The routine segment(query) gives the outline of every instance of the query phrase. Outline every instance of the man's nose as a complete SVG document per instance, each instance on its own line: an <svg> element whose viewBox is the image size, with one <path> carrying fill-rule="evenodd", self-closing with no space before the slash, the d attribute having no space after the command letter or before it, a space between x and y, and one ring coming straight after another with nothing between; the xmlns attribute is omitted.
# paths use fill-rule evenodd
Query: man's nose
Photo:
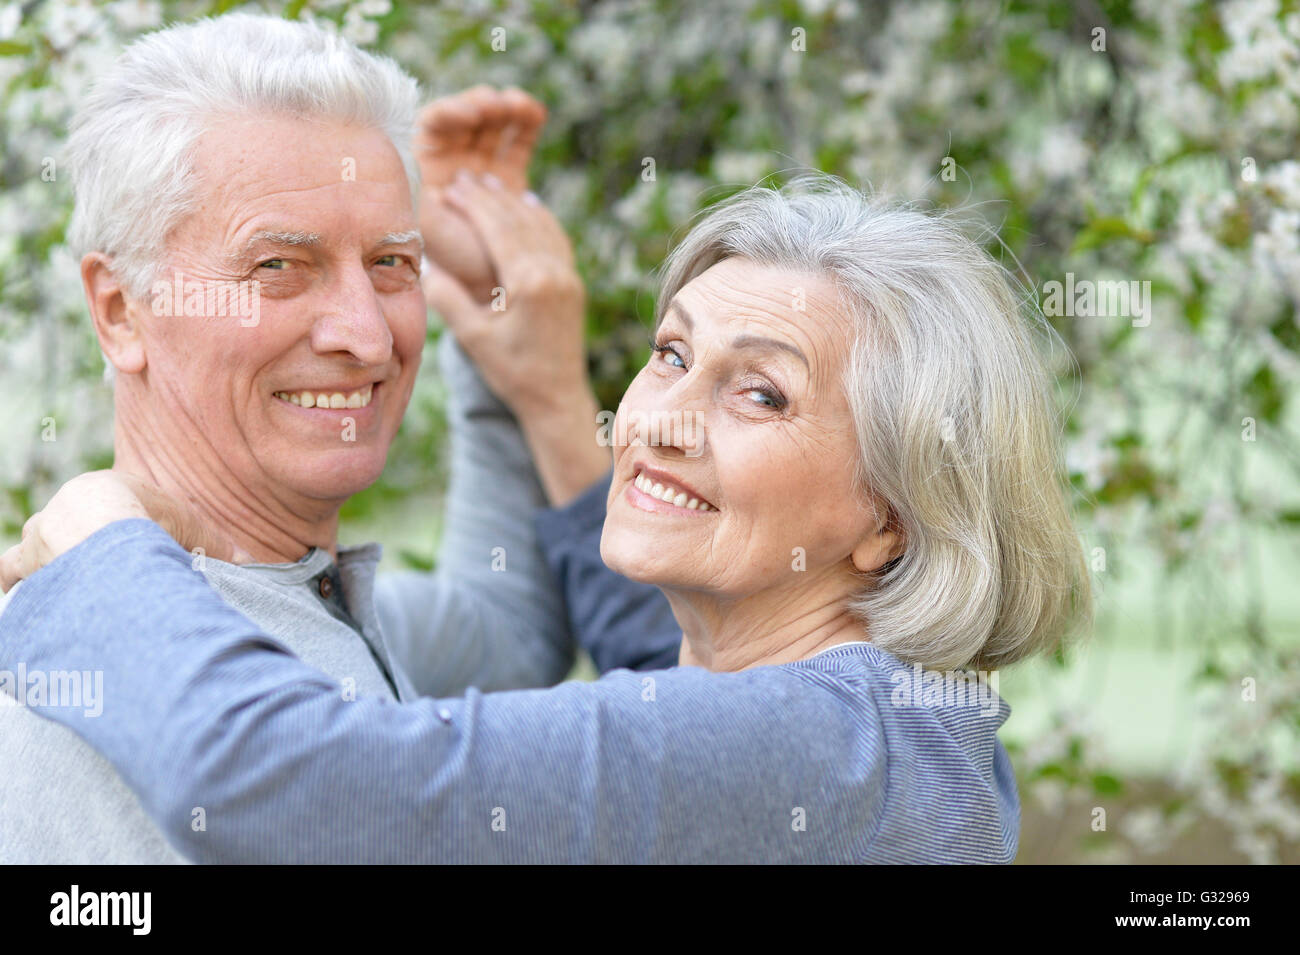
<svg viewBox="0 0 1300 955"><path fill-rule="evenodd" d="M330 304L313 324L311 342L313 350L319 354L344 352L365 365L378 365L389 361L392 355L393 337L377 295L364 268L358 267L345 271L330 293Z"/></svg>

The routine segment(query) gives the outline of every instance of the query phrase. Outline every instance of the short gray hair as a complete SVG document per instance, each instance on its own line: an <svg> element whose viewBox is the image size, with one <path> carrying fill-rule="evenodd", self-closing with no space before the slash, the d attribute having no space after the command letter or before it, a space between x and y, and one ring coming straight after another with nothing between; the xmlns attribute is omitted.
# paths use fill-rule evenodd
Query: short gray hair
<svg viewBox="0 0 1300 955"><path fill-rule="evenodd" d="M230 115L265 114L340 120L382 130L389 136L403 163L415 203L420 181L410 142L420 95L417 82L389 58L372 54L314 24L244 13L233 13L160 30L141 37L126 48L109 71L95 82L72 122L66 150L76 199L67 242L78 259L95 250L112 256L114 273L131 296L145 298L161 266L168 234L194 206L193 147L212 119Z"/></svg>
<svg viewBox="0 0 1300 955"><path fill-rule="evenodd" d="M708 209L665 262L656 325L680 288L724 258L739 257L766 266L792 268L830 279L857 328L844 384L856 427L863 503L878 495L905 537L905 551L865 583L851 608L865 623L871 642L901 659L935 669L994 668L1060 645L1064 637L1091 618L1090 582L1065 495L1060 429L1050 374L1033 334L1063 348L1030 295L1018 294L1016 279L964 231L952 214L930 214L856 190L839 179L821 174L800 176L781 190L758 185Z"/></svg>

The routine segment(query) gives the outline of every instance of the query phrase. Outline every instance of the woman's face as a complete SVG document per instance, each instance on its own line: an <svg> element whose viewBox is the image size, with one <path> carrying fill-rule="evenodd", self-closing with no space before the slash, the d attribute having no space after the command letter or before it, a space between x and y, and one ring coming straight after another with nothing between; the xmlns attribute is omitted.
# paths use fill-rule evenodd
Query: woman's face
<svg viewBox="0 0 1300 955"><path fill-rule="evenodd" d="M628 388L615 421L615 466L601 546L603 560L620 574L674 591L703 591L737 600L767 590L842 575L847 593L855 588L853 559L880 542L875 520L854 483L857 442L842 382L853 331L829 281L818 276L732 258L716 264L678 291L656 333L650 359Z"/></svg>

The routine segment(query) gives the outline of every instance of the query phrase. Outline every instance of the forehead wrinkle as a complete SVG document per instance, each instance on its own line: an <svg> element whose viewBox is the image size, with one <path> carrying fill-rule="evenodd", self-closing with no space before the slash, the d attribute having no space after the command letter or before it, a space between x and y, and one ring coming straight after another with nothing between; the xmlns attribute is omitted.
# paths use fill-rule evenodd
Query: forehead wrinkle
<svg viewBox="0 0 1300 955"><path fill-rule="evenodd" d="M778 349L799 357L811 377L830 372L839 351L834 345L838 336L842 294L837 284L815 273L783 269L764 269L761 276L717 276L718 282L690 282L678 295L697 295L706 315L719 315L724 323L737 321L742 324L730 345L738 350L749 348ZM692 322L687 306L679 304L676 295L665 313L665 320L673 312L690 329ZM790 293L799 286L804 290L806 308L798 311L791 309ZM762 334L771 330L776 335Z"/></svg>

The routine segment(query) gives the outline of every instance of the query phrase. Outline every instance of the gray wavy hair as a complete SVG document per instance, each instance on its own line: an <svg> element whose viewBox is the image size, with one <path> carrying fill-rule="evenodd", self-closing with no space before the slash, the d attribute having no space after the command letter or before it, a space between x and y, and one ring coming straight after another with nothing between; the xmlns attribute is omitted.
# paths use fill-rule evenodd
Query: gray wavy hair
<svg viewBox="0 0 1300 955"><path fill-rule="evenodd" d="M930 214L859 191L840 180L820 174L801 176L782 189L755 186L709 209L665 261L655 326L680 288L721 260L738 256L762 265L797 269L830 279L857 328L844 381L860 449L858 474L865 506L878 495L905 539L905 551L865 582L851 609L865 622L871 642L905 661L936 669L995 668L1052 648L1091 619L1090 581L1066 499L1060 431L1051 378L1035 335L1053 346L1065 347L1014 278L947 214Z"/></svg>
<svg viewBox="0 0 1300 955"><path fill-rule="evenodd" d="M114 273L131 296L145 298L162 262L168 234L194 206L193 149L212 118L246 114L272 114L338 120L383 130L389 136L405 167L415 203L420 179L410 143L419 97L418 83L389 58L372 54L314 24L243 13L234 13L158 30L129 44L109 71L97 80L72 121L66 152L76 199L67 242L78 259L95 250L112 256Z"/></svg>

